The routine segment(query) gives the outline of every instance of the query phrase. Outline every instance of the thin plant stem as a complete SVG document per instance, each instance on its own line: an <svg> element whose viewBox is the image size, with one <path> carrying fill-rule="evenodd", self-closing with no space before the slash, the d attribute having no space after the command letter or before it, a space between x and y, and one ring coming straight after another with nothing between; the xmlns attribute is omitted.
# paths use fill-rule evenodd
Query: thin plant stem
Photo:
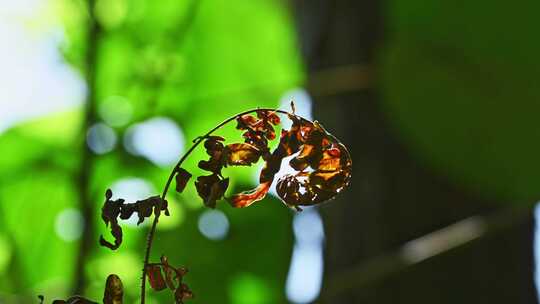
<svg viewBox="0 0 540 304"><path fill-rule="evenodd" d="M182 164L198 145L207 138L214 132L221 128L230 122L236 119L240 116L260 111L270 111L294 116L306 122L306 119L289 112L277 109L259 108L245 111L228 118L206 133L206 134L195 139L193 144L189 149L180 159L170 174L164 188L161 196L161 200L165 200L167 194L173 179ZM148 234L141 282L141 304L145 304L146 277L148 265L156 227L159 220L159 212L154 218L150 230Z"/></svg>

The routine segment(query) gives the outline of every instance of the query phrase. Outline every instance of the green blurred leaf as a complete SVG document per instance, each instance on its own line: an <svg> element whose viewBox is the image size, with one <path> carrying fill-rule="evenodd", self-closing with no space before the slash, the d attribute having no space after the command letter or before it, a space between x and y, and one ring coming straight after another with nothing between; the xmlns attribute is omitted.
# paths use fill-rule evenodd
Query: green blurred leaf
<svg viewBox="0 0 540 304"><path fill-rule="evenodd" d="M70 287L75 261L77 242L67 242L59 237L57 229L68 229L72 227L57 227L58 216L63 210L76 207L77 195L72 186L72 181L70 177L61 171L53 170L40 171L31 169L24 175L19 175L8 182L3 182L0 192L0 200L2 216L7 231L15 242L17 259L21 264L23 273L18 274L24 281L25 290L16 291L20 293L29 292L39 293L50 292L47 288L61 289L65 290Z"/></svg>
<svg viewBox="0 0 540 304"><path fill-rule="evenodd" d="M136 123L158 116L174 119L186 136L186 145L227 117L249 108L275 106L284 91L302 84L304 77L288 7L280 1L178 1L168 0L158 3L138 0L99 1L95 12L101 25L97 50L95 94L96 122L111 120L102 112L113 99L121 100L130 117L112 128L119 139L116 148L107 154L91 156L86 168L90 169L89 198L95 205L95 249L88 253L90 260L86 270L90 284L84 296L96 299L102 297L104 274L115 266L125 284L126 302L135 302L138 292L138 274L142 266L131 270L137 259L141 262L146 230L124 227L124 246L116 257L104 256L97 244L98 234L107 232L98 216L106 189L123 178L141 178L150 183L158 193L172 168L158 168L147 159L130 154L122 144L125 133ZM7 230L17 240L14 247L23 267L20 276L29 290L16 290L20 293L65 294L72 284L77 242L66 243L55 236L55 218L64 208L78 208L80 186L76 183L87 132L82 125L84 107L70 113L25 124L0 135L0 146L3 154L0 160L0 199ZM274 200L236 215L228 210L235 233L226 241L218 243L206 239L197 231L197 220L202 204L192 183L188 184L181 196L170 192L170 203L183 205L175 209L181 214L159 229L154 251L156 255L166 252L175 265L191 266L189 281L201 303L224 303L228 298L229 284L223 284L224 280L230 281L240 273L250 273L259 279L250 293L265 289L278 302L286 301L282 292L292 245L290 227L282 224L289 219L290 213ZM84 1L54 1L65 25L66 40L63 50L69 62L84 71L87 43L88 12ZM248 189L254 168L243 168L225 173L232 178L230 186ZM184 166L195 175L201 173L196 166L199 159L205 158L204 149L199 149ZM232 126L219 131L232 142L241 141L241 134ZM152 294L148 297L170 302L170 297ZM274 271L268 271L269 260Z"/></svg>
<svg viewBox="0 0 540 304"><path fill-rule="evenodd" d="M540 127L537 117L540 112L540 87L537 83L540 67L537 59L540 47L535 31L540 25L540 20L532 15L540 6L538 2L528 1L523 5L509 7L504 3L481 1L442 1L435 2L395 0L389 14L391 29L390 39L381 58L384 105L390 121L394 122L404 140L416 154L461 185L487 197L514 201L538 199L540 192L538 181L540 177ZM500 16L521 16L501 22Z"/></svg>

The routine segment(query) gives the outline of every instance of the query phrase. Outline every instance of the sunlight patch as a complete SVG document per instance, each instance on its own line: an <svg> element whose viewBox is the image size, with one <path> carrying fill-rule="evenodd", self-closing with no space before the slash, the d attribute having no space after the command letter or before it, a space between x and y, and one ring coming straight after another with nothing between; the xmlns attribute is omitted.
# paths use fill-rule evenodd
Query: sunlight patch
<svg viewBox="0 0 540 304"><path fill-rule="evenodd" d="M227 236L229 229L229 221L226 215L222 212L218 210L207 210L202 213L199 218L198 223L199 232L209 239L214 240L223 240Z"/></svg>
<svg viewBox="0 0 540 304"><path fill-rule="evenodd" d="M179 126L171 119L163 117L156 117L131 126L127 131L124 140L124 145L127 151L132 154L144 157L149 160L157 166L169 166L175 164L184 150L184 146L185 138L183 133Z"/></svg>
<svg viewBox="0 0 540 304"><path fill-rule="evenodd" d="M61 211L57 216L55 222L55 231L57 236L61 239L67 242L71 242L77 240L81 237L83 231L84 225L84 218L81 213L78 209L68 208Z"/></svg>

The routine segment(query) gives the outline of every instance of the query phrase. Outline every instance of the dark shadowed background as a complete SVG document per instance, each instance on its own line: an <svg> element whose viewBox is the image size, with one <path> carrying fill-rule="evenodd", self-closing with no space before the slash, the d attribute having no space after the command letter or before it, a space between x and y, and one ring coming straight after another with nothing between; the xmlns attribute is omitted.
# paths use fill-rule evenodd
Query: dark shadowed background
<svg viewBox="0 0 540 304"><path fill-rule="evenodd" d="M117 196L132 201L160 193L171 169L195 138L233 114L255 107L279 107L289 111L289 102L294 99L298 113L320 122L350 149L353 160L353 183L332 202L295 214L271 196L247 209L234 209L222 201L215 210L205 209L192 185L181 195L169 194L171 216L160 220L152 256L155 261L164 252L174 265L188 265L190 272L186 279L197 298L188 303L264 304L269 303L537 303L535 271L535 205L540 198L540 51L538 1L389 0L385 1L321 0L265 0L243 1L203 0L29 0L0 2L0 303L37 303L39 293L49 301L76 293L100 301L106 276L116 272L125 285L125 303L137 303L148 222L138 227L131 219L124 223L124 243L115 253L98 245L99 234L110 235L99 217L105 190L110 187ZM257 182L259 167L227 170L232 180L229 193L249 189ZM148 291L148 303L172 303L171 294ZM199 148L185 167L194 171L206 152ZM231 126L219 134L238 141L241 134Z"/></svg>

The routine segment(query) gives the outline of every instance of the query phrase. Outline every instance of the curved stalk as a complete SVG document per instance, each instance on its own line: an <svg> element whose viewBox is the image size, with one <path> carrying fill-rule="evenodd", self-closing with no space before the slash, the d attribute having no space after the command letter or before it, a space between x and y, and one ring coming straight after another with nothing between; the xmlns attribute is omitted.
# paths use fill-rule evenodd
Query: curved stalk
<svg viewBox="0 0 540 304"><path fill-rule="evenodd" d="M307 121L305 119L289 112L277 109L261 108L259 109L254 109L245 111L228 118L209 131L204 135L195 139L193 144L190 148L180 159L173 169L169 176L162 193L161 199L165 200L168 191L174 177L182 164L199 144L213 133L238 117L244 115L260 111L271 111L283 114L292 115L302 120ZM141 304L145 304L145 296L146 282L147 268L149 264L149 259L156 227L159 219L159 215L154 217L147 239L146 251L145 253L143 271L141 280Z"/></svg>

